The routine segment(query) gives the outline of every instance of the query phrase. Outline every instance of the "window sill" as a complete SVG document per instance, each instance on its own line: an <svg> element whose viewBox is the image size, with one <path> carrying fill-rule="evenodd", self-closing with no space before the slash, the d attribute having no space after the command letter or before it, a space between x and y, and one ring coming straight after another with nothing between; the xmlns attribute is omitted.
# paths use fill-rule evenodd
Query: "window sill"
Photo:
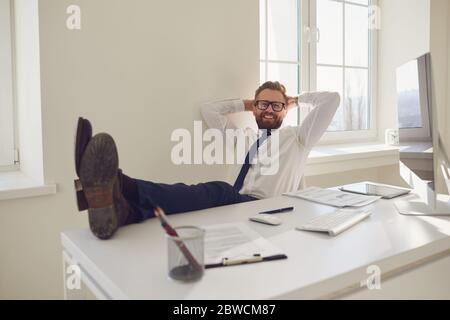
<svg viewBox="0 0 450 320"><path fill-rule="evenodd" d="M389 146L379 142L371 143L341 144L332 145L318 146L313 149L308 159L305 176L313 176L341 172L379 167L393 165L397 164L399 160L399 147L393 146Z"/></svg>
<svg viewBox="0 0 450 320"><path fill-rule="evenodd" d="M34 197L48 195L52 194L56 194L56 184L41 184L36 182L19 171L14 172L0 172L0 200L6 200L24 198Z"/></svg>
<svg viewBox="0 0 450 320"><path fill-rule="evenodd" d="M305 175L306 177L363 169L374 168L398 164L399 158L399 147L391 146L376 142L374 143L342 144L322 146L318 146L313 149L308 159ZM0 200L6 200L33 197L56 194L56 184L40 184L31 179L21 172L18 171L14 172L0 172Z"/></svg>

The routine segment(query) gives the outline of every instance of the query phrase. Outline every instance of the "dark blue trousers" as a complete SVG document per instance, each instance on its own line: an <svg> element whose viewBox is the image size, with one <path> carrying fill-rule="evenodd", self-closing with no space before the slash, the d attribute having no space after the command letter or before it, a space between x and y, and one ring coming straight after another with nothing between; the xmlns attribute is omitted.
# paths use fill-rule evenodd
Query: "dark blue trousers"
<svg viewBox="0 0 450 320"><path fill-rule="evenodd" d="M160 206L167 214L175 214L240 203L259 200L255 198L247 195L242 195L232 186L225 182L217 181L192 185L187 185L182 183L174 184L163 184L140 180L136 179L138 194L138 200L131 203L134 208L138 211L143 220L154 217L153 207Z"/></svg>

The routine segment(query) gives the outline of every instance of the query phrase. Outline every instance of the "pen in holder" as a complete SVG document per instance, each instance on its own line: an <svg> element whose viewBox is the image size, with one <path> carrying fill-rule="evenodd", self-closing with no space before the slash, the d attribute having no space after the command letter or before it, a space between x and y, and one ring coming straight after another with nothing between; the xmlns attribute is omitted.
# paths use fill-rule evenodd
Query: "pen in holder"
<svg viewBox="0 0 450 320"><path fill-rule="evenodd" d="M167 218L161 208L155 208L155 215L160 219L162 227L166 230L168 246L168 262L169 276L171 279L183 281L193 281L198 280L204 275L204 230L196 227L182 227L174 228L168 223Z"/></svg>

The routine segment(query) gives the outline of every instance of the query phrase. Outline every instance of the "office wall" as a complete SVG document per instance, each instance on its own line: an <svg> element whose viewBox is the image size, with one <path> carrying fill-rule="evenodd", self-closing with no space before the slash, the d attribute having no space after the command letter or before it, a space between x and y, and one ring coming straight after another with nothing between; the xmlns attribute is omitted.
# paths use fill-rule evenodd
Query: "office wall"
<svg viewBox="0 0 450 320"><path fill-rule="evenodd" d="M448 65L449 25L448 21L449 13L449 5L447 0L433 0L431 3L430 17L431 15L430 45L432 72L432 96L433 110L436 110L437 114L435 118L438 122L438 128L447 150L450 144L450 140L448 134L449 114L448 109ZM442 193L448 192L447 191L443 177L438 166L437 190ZM435 165L439 164L436 160Z"/></svg>
<svg viewBox="0 0 450 320"><path fill-rule="evenodd" d="M449 102L448 97L448 89L450 84L448 80L450 64L449 65L450 25L448 20L450 15L450 7L447 0L433 0L431 3L431 12L430 49L432 56L433 90L434 105L438 112L438 118L439 130L444 139L448 148L450 144L448 126L450 114L447 107Z"/></svg>
<svg viewBox="0 0 450 320"><path fill-rule="evenodd" d="M448 128L449 113L447 108L448 88L449 53L450 35L449 31L450 25L448 20L450 7L447 0L432 0L431 5L430 49L432 56L432 62L433 100L434 105L437 110L437 114L439 130L448 146L448 136L446 136Z"/></svg>
<svg viewBox="0 0 450 320"><path fill-rule="evenodd" d="M448 22L448 20L450 17L450 5L448 5L447 20L447 40L448 44L447 50L447 66L448 64L447 73L447 103L446 114L447 124L450 123L450 112L448 111L450 107L450 61L449 57L450 53L450 22ZM450 126L446 124L447 131L447 139L446 144L447 150L449 150L450 144Z"/></svg>
<svg viewBox="0 0 450 320"><path fill-rule="evenodd" d="M380 0L379 4L381 12L381 29L379 30L378 61L378 104L379 140L384 141L386 129L397 127L397 105L396 82L396 69L401 65L430 51L430 0Z"/></svg>
<svg viewBox="0 0 450 320"><path fill-rule="evenodd" d="M398 66L425 53L430 52L432 56L433 109L437 111L438 127L448 151L450 145L450 132L448 124L450 120L450 112L448 112L448 81L449 67L448 62L449 30L448 19L449 15L448 0L380 0L381 16L381 28L379 32L378 105L379 139L384 140L385 129L397 127L397 117L396 70ZM445 193L446 189L441 175L438 175L437 186L439 192Z"/></svg>
<svg viewBox="0 0 450 320"><path fill-rule="evenodd" d="M397 123L396 102L397 104L395 71L398 66L427 52L431 52L433 56L433 67L435 96L439 112L439 127L447 143L447 149L450 144L450 132L448 124L450 120L450 114L447 110L447 94L450 84L447 80L450 69L448 62L449 42L450 31L448 23L449 11L448 0L380 0L381 16L381 29L379 33L379 39L378 98L379 106L378 110L379 128L379 139L383 140L386 129L396 127Z"/></svg>
<svg viewBox="0 0 450 320"><path fill-rule="evenodd" d="M62 265L59 238L61 230L87 227L87 216L77 213L71 183L74 176L73 159L73 143L76 120L80 114L92 120L95 132L107 131L115 137L119 148L121 168L133 176L165 182L184 181L188 183L221 178L223 171L199 166L181 168L171 165L170 158L171 143L170 135L175 128L193 128L193 120L200 120L199 103L209 99L251 96L259 81L258 0L223 0L159 1L135 0L39 0L42 114L42 126L45 179L58 183L58 194L51 196L0 202L0 298L62 298ZM82 30L70 32L66 27L66 8L72 4L80 5L82 15Z"/></svg>

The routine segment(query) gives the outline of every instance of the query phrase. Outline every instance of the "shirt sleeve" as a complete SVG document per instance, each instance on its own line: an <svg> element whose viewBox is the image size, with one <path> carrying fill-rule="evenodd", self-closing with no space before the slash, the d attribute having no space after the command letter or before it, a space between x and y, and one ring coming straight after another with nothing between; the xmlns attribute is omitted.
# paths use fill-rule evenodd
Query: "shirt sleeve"
<svg viewBox="0 0 450 320"><path fill-rule="evenodd" d="M298 140L306 149L312 149L319 141L328 128L340 104L340 95L335 92L313 92L300 95L299 99L299 103L309 104L313 105L313 109L304 120L302 124L296 128Z"/></svg>
<svg viewBox="0 0 450 320"><path fill-rule="evenodd" d="M218 129L224 131L227 129L238 129L230 123L227 117L228 113L229 114L246 111L243 100L237 99L232 100L228 100L213 102L209 102L204 104L201 108L201 113L204 120L210 129Z"/></svg>

